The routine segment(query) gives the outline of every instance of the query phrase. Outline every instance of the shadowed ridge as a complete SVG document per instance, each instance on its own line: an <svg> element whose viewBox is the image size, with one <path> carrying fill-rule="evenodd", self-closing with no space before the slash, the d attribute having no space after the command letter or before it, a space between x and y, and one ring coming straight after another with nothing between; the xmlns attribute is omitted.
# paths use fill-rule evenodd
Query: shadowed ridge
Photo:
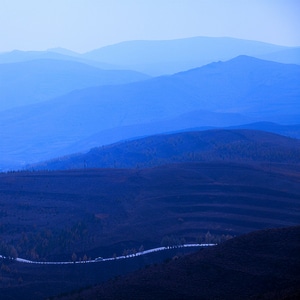
<svg viewBox="0 0 300 300"><path fill-rule="evenodd" d="M199 252L169 263L151 267L81 292L57 299L93 299L205 299L299 299L300 293L300 226L259 231L229 240L213 248L203 250Z"/></svg>

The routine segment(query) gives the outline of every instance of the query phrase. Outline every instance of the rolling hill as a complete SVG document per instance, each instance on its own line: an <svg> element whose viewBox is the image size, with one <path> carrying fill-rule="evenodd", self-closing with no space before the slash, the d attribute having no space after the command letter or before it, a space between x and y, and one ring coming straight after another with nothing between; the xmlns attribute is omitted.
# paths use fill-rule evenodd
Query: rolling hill
<svg viewBox="0 0 300 300"><path fill-rule="evenodd" d="M229 161L233 162L280 163L284 162L298 164L300 163L300 140L290 138L271 133L252 130L211 130L207 131L199 131L178 133L152 136L134 140L125 141L110 145L92 149L86 154L76 154L55 159L27 167L30 169L38 170L42 169L49 170L58 170L92 168L139 168L150 167L178 162Z"/></svg>
<svg viewBox="0 0 300 300"><path fill-rule="evenodd" d="M269 62L245 56L241 56L229 61L210 64L206 66L170 76L164 76L140 82L122 85L97 87L74 91L64 96L42 103L0 113L0 125L2 129L0 135L1 166L8 162L21 163L28 163L42 160L61 155L63 150L73 144L101 131L135 125L143 126L143 124L165 121L179 116L183 114L198 111L209 111L215 113L230 113L241 114L252 120L259 121L272 121L291 124L299 122L300 106L299 102L300 86L300 66ZM215 124L215 120L210 120L204 125L199 115L200 126L211 126ZM225 126L242 124L235 121L231 125L226 118ZM116 142L120 136L115 139L111 137L110 142ZM222 126L222 119L217 126ZM131 138L135 136L127 136L123 138Z"/></svg>

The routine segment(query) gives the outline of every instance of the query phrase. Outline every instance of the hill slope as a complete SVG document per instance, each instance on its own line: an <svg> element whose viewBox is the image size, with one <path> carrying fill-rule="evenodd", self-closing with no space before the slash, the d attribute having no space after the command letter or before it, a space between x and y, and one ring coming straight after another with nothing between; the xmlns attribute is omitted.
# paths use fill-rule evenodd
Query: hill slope
<svg viewBox="0 0 300 300"><path fill-rule="evenodd" d="M73 92L60 98L32 106L0 113L0 125L3 130L0 132L1 148L1 158L6 161L25 161L30 162L37 161L59 155L59 151L78 141L101 131L123 126L140 125L175 118L185 113L203 110L224 113L232 112L263 121L290 122L294 123L294 118L299 120L300 108L299 98L300 92L300 66L274 63L243 56L227 62L211 64L204 67L175 75L156 78L141 82L117 86L96 87ZM228 124L228 119L225 126L238 124ZM213 125L208 121L206 126Z"/></svg>
<svg viewBox="0 0 300 300"><path fill-rule="evenodd" d="M219 162L213 163L177 164L141 170L131 169L89 169L73 171L37 172L13 172L0 174L0 214L1 218L0 231L1 235L0 254L15 252L20 256L34 260L71 260L72 254L76 252L77 258L120 255L127 249L138 249L142 244L146 249L158 246L166 239L190 242L215 241L259 229L298 225L300 221L300 184L299 165L275 164L269 163L261 166ZM115 261L109 265L85 264L64 266L18 265L8 262L2 262L0 288L5 298L19 299L21 294L26 292L27 299L43 299L60 291L67 291L100 281L120 273L119 266L125 270L136 269L147 264L147 258L143 263L126 260L118 266ZM287 250L285 240L283 245L271 250L276 263L270 265L279 267L280 273L273 268L266 273L267 279L259 277L262 283L257 285L255 280L253 291L270 284L281 273L279 288L293 287L289 275L283 276L292 256ZM251 251L246 252L234 243L234 248L226 252L231 255L225 264L228 273L219 272L217 278L209 272L208 280L219 283L223 292L237 286L234 281L224 282L223 276L230 278L233 254L247 254L252 263L258 261ZM243 293L246 282L253 279L243 267L249 266L242 261L233 268L233 278L241 278L239 274L247 276L241 282ZM289 258L280 265L276 255L278 249L282 249ZM260 261L256 264L261 268L249 267L256 274L268 266ZM268 238L263 237L263 243L258 245L260 251L266 250ZM222 258L223 248L215 257ZM204 269L205 275L211 269ZM277 275L270 277L271 272ZM292 264L297 267L296 260Z"/></svg>
<svg viewBox="0 0 300 300"><path fill-rule="evenodd" d="M270 133L252 130L208 130L210 131L187 132L164 135L158 135L130 141L122 142L98 148L94 148L85 154L76 154L33 165L28 167L37 170L41 169L52 170L57 170L91 168L137 168L150 167L177 162L226 161L238 162L281 163L281 162L299 164L300 162L300 140L293 139Z"/></svg>
<svg viewBox="0 0 300 300"><path fill-rule="evenodd" d="M295 300L300 298L300 258L299 254L300 248L300 226L288 228L273 229L255 232L227 241L220 245L213 248L205 249L197 253L166 264L154 266L125 277L116 279L109 282L66 297L59 297L58 299L160 299L270 299L286 299Z"/></svg>
<svg viewBox="0 0 300 300"><path fill-rule="evenodd" d="M83 257L84 254L95 258L100 253L110 257L113 253L122 254L122 250L144 246L148 248L159 245L164 237L171 236L193 242L209 231L214 235L236 235L259 229L295 225L300 223L300 186L299 165L275 164L267 164L263 166L227 163L211 163L177 164L142 170L106 169L44 172L13 172L0 175L1 237L3 242L13 245L19 251L19 256L31 259L49 259L70 258L73 252Z"/></svg>

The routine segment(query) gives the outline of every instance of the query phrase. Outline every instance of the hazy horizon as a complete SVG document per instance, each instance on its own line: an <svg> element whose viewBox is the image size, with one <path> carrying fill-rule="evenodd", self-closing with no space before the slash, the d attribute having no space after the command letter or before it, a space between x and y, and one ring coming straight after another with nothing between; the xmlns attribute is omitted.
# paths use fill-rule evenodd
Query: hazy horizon
<svg viewBox="0 0 300 300"><path fill-rule="evenodd" d="M31 51L37 51L60 47L80 53L86 52L106 46L132 40L170 40L200 36L209 37L227 37L264 42L278 45L294 47L300 46L300 18L300 3L296 0L265 0L243 1L234 0L224 1L217 0L209 1L187 0L144 1L134 0L124 1L120 0L110 1L100 0L75 1L66 0L62 1L54 0L50 2L34 0L29 0L23 3L17 0L0 0L1 7L0 18L0 33L1 39L0 52L7 52L15 50Z"/></svg>

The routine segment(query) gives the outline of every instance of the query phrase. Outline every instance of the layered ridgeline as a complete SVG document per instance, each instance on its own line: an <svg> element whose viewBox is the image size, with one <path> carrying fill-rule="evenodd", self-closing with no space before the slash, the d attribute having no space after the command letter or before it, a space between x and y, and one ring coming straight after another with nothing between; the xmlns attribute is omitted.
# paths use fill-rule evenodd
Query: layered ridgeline
<svg viewBox="0 0 300 300"><path fill-rule="evenodd" d="M26 167L29 169L39 170L43 169L50 170L60 170L94 168L140 168L157 166L167 164L183 162L194 162L221 161L244 163L283 163L300 164L300 140L290 138L267 132L251 130L209 130L207 131L199 131L178 133L152 136L139 139L121 142L101 147L94 148L85 154L75 154L32 165Z"/></svg>
<svg viewBox="0 0 300 300"><path fill-rule="evenodd" d="M108 139L107 129L115 132L121 132L129 126L139 126L139 135L150 134L173 130L177 130L191 127L182 116L192 114L194 122L193 126L225 126L242 124L251 120L285 122L291 124L299 122L300 106L299 100L300 90L300 66L275 63L245 56L241 56L226 62L213 63L206 66L170 76L159 77L140 82L121 85L89 88L72 92L66 95L53 100L26 107L0 113L0 124L1 128L0 137L1 165L16 163L28 163L43 160L69 153L69 146L96 134L99 145L115 142L119 140L136 136L136 132L128 130L123 136L111 134ZM146 123L145 132L141 130ZM166 124L165 128L157 125ZM72 148L72 152L76 152L76 148ZM213 117L208 119L208 114Z"/></svg>
<svg viewBox="0 0 300 300"><path fill-rule="evenodd" d="M0 64L0 92L1 96L0 107L0 111L19 106L23 106L51 99L51 98L63 95L76 89L80 89L94 86L109 85L128 83L146 79L150 77L134 71L116 70L105 70L74 61L49 59L41 59L15 63Z"/></svg>
<svg viewBox="0 0 300 300"><path fill-rule="evenodd" d="M268 60L284 63L293 63L300 64L300 47L287 47L254 41L231 38L201 37L188 38L172 40L152 41L128 41L104 47L82 54L59 48L50 49L46 51L14 51L0 54L0 63L8 63L25 61L37 59L45 59L68 60L80 62L106 69L127 69L134 70L148 74L158 76L156 75L170 74L198 67L215 61L231 59L239 55L247 55Z"/></svg>
<svg viewBox="0 0 300 300"><path fill-rule="evenodd" d="M300 47L286 47L259 42L253 41L230 38L198 37L160 41L128 41L94 50L83 55L84 58L110 64L116 64L124 68L131 69L153 75L171 74L208 64L215 61L231 59L239 55L246 55L284 63L300 63Z"/></svg>

